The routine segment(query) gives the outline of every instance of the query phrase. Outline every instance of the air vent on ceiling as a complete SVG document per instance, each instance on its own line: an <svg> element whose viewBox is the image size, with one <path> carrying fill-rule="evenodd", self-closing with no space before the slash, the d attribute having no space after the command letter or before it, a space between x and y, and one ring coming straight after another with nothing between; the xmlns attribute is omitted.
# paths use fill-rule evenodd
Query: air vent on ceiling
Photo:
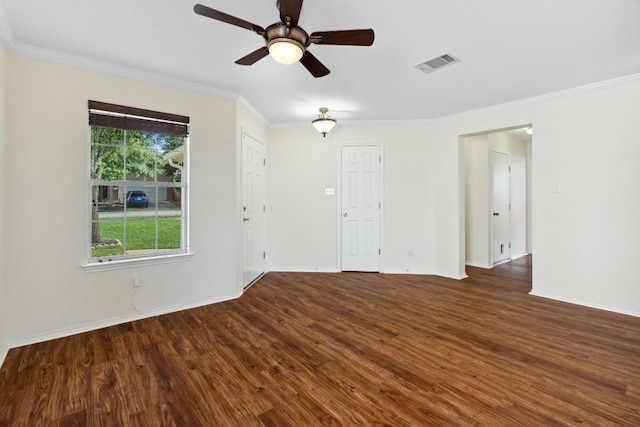
<svg viewBox="0 0 640 427"><path fill-rule="evenodd" d="M436 70L455 63L460 62L460 60L456 58L449 54L443 54L443 55L436 57L415 66L418 69L426 73L430 73Z"/></svg>

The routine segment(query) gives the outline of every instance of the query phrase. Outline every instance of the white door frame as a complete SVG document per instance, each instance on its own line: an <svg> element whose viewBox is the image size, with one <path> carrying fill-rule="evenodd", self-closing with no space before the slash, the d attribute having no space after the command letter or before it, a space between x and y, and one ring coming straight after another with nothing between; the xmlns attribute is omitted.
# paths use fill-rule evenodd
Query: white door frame
<svg viewBox="0 0 640 427"><path fill-rule="evenodd" d="M342 179L342 157L343 147L350 146L356 147L369 146L373 146L378 147L381 159L380 163L379 178L379 198L380 202L379 221L379 245L381 250L379 258L379 272L384 272L384 252L382 249L384 246L384 210L385 206L384 199L384 144L380 141L366 142L349 142L339 143L337 152L338 162L337 160L338 168L337 172L339 187L339 200L337 203L337 228L338 232L337 241L337 271L342 271L342 212L343 214L342 197L343 186Z"/></svg>

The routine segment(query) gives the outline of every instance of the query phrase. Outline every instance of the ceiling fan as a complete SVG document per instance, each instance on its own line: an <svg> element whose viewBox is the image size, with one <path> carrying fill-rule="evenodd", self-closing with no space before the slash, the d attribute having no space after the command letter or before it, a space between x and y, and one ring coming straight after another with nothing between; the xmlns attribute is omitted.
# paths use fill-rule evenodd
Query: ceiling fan
<svg viewBox="0 0 640 427"><path fill-rule="evenodd" d="M370 29L362 29L314 32L309 35L306 31L297 25L302 6L303 0L278 0L277 5L280 12L280 21L265 28L200 4L194 6L195 13L213 19L253 31L265 39L266 45L235 61L236 64L245 65L251 65L270 54L276 61L286 64L291 64L299 61L315 78L327 75L331 72L313 55L306 49L312 44L366 46L372 46L374 39L374 31Z"/></svg>

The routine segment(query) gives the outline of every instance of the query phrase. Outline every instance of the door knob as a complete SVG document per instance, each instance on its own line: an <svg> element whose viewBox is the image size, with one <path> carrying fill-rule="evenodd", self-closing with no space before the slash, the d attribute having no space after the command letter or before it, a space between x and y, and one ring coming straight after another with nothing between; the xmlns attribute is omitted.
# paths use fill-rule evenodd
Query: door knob
<svg viewBox="0 0 640 427"><path fill-rule="evenodd" d="M246 217L244 217L243 220L243 222L246 222L250 220L250 218Z"/></svg>
<svg viewBox="0 0 640 427"><path fill-rule="evenodd" d="M343 215L343 217L346 217L344 218L348 217L348 213L345 212Z"/></svg>
<svg viewBox="0 0 640 427"><path fill-rule="evenodd" d="M499 212L493 212L493 216L499 216Z"/></svg>

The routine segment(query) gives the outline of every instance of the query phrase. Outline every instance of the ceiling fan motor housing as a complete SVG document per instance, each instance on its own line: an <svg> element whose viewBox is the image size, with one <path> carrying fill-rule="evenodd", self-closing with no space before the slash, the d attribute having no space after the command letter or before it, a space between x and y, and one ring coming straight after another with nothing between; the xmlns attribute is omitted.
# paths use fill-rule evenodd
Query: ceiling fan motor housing
<svg viewBox="0 0 640 427"><path fill-rule="evenodd" d="M301 28L296 26L287 27L287 25L281 22L278 22L267 27L263 35L267 43L267 47L270 47L273 43L283 41L292 42L300 47L300 49L304 52L306 48L310 45L310 39L308 33Z"/></svg>

